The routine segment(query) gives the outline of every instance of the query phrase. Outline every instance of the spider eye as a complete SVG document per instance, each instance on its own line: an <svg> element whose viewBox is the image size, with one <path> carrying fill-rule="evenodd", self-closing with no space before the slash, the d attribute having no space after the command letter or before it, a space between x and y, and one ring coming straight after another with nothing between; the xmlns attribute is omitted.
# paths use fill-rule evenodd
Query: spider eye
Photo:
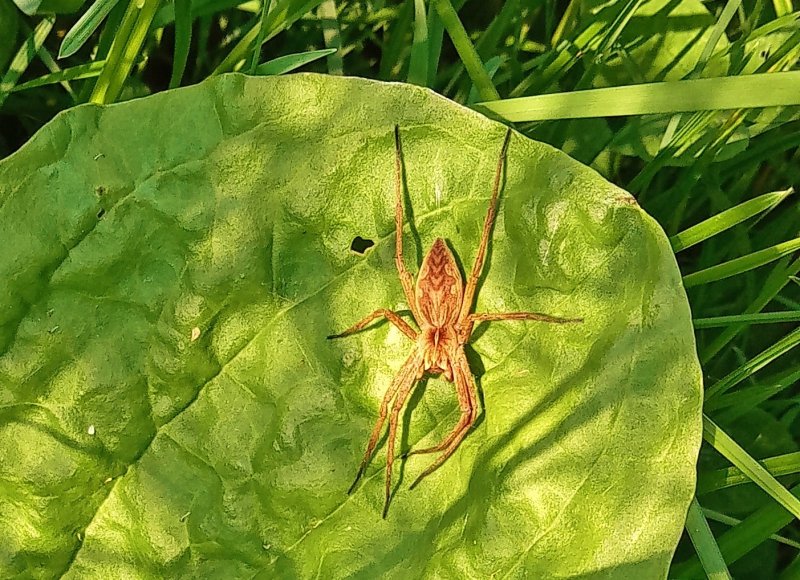
<svg viewBox="0 0 800 580"><path fill-rule="evenodd" d="M375 245L373 241L369 239L365 239L357 235L353 240L351 244L350 249L357 254L362 255L370 248Z"/></svg>

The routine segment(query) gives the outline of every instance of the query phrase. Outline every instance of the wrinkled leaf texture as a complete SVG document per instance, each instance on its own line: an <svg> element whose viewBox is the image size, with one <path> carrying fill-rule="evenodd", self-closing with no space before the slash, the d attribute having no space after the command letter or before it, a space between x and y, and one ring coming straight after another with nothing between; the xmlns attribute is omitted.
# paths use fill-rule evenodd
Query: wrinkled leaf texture
<svg viewBox="0 0 800 580"><path fill-rule="evenodd" d="M35 577L378 578L664 577L693 492L700 433L700 376L686 296L666 236L629 195L561 152L515 134L511 142L503 200L477 305L479 311L530 310L586 319L581 326L512 322L486 324L476 330L468 356L478 378L483 410L477 425L450 461L412 492L407 486L433 457L416 455L396 467L399 486L387 520L381 519L384 454L379 451L356 493L346 496L387 385L412 345L389 324L335 342L324 338L378 307L407 308L394 270L392 126L402 128L412 218L404 237L412 270L435 237L445 237L465 264L472 264L505 127L419 87L313 75L255 79L232 73L199 85L105 108L87 104L60 115L0 166L0 236L6 243L0 262L0 576L23 573ZM454 389L440 378L420 384L403 416L400 451L443 439L459 417ZM349 250L356 235L376 242L363 256Z"/></svg>

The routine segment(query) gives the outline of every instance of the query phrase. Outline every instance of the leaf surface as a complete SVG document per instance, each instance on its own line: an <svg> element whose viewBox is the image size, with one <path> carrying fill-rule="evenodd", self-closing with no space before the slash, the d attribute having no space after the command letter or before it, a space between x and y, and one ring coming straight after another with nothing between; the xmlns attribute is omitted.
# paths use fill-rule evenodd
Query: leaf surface
<svg viewBox="0 0 800 580"><path fill-rule="evenodd" d="M11 249L0 256L0 479L0 575L88 577L300 578L531 577L664 577L693 493L700 434L701 382L688 305L668 239L628 194L559 151L515 134L511 142L502 202L477 303L477 312L526 310L586 319L580 326L497 321L476 328L468 355L479 384L482 411L476 426L452 458L412 492L407 487L432 458L418 455L396 464L397 491L387 520L381 519L384 461L382 447L354 495L346 496L386 387L413 345L387 324L335 342L324 339L377 308L407 309L394 267L392 125L401 124L410 208L404 236L407 263L413 272L436 237L444 237L468 268L475 254L505 128L420 87L314 75L254 78L231 74L191 87L107 107L84 105L59 116L0 166L0 236ZM438 378L421 383L403 414L399 450L439 442L458 420L453 386ZM376 244L361 256L349 250L357 235Z"/></svg>

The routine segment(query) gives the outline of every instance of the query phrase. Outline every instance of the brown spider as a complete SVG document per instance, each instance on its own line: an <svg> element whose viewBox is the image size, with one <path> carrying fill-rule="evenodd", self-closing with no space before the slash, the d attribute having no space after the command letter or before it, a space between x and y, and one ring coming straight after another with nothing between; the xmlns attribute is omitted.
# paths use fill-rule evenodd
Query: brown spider
<svg viewBox="0 0 800 580"><path fill-rule="evenodd" d="M492 313L476 314L471 312L477 285L482 272L488 243L496 215L501 177L512 132L507 130L497 165L493 190L478 250L471 273L465 286L452 253L442 238L437 238L424 259L418 275L415 290L412 276L405 268L402 249L403 205L402 198L402 152L398 125L394 127L395 143L395 193L396 265L404 292L414 319L421 329L418 333L395 312L382 307L341 333L329 336L329 339L344 337L361 330L377 318L385 318L416 344L413 350L392 382L382 401L378 418L356 477L348 492L352 492L363 474L377 443L392 402L387 449L384 519L387 515L391 494L391 484L395 441L399 415L413 387L427 373L431 375L442 374L446 380L455 384L462 415L449 435L438 446L412 451L406 455L441 452L440 456L410 485L411 490L425 477L438 468L457 448L477 418L476 386L464 350L476 322L507 320L532 320L555 323L581 322L583 319L567 319L531 312Z"/></svg>

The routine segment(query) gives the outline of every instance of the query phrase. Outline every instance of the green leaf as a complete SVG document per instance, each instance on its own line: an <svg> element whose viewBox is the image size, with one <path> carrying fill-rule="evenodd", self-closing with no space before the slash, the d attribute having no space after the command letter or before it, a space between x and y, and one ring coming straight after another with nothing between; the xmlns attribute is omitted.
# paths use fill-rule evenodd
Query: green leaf
<svg viewBox="0 0 800 580"><path fill-rule="evenodd" d="M511 122L521 122L560 119L684 112L702 110L712 110L800 105L800 71L757 74L736 77L725 77L653 83L515 98L481 103L475 106L498 115Z"/></svg>
<svg viewBox="0 0 800 580"><path fill-rule="evenodd" d="M331 48L286 55L273 59L262 64L256 69L255 74L260 75L280 75L294 70L314 61L336 52L336 49Z"/></svg>
<svg viewBox="0 0 800 580"><path fill-rule="evenodd" d="M435 238L444 237L467 268L476 252L505 128L421 87L309 74L262 78L233 74L111 107L79 106L56 117L19 151L0 163L0 237L15 252L0 253L0 515L3 525L0 576L91 577L305 578L310 577L665 577L695 488L695 467L701 434L701 379L687 300L666 234L625 193L567 155L515 133L511 141L500 209L475 309L482 312L526 310L585 319L580 326L498 321L478 327L467 353L482 394L478 422L448 462L413 490L407 488L433 457L417 455L395 463L395 495L386 521L382 517L385 450L382 445L355 494L347 495L386 389L414 344L386 323L336 342L325 339L377 308L407 309L394 261L394 124L401 127L407 184L406 262L414 272ZM440 442L459 420L454 385L433 377L418 387L402 417L397 453ZM349 249L358 236L375 243L363 256Z"/></svg>
<svg viewBox="0 0 800 580"><path fill-rule="evenodd" d="M734 207L719 213L704 221L681 232L669 238L675 252L679 252L718 234L762 212L767 211L773 208L789 195L793 193L793 188L787 190L765 194L742 203Z"/></svg>

